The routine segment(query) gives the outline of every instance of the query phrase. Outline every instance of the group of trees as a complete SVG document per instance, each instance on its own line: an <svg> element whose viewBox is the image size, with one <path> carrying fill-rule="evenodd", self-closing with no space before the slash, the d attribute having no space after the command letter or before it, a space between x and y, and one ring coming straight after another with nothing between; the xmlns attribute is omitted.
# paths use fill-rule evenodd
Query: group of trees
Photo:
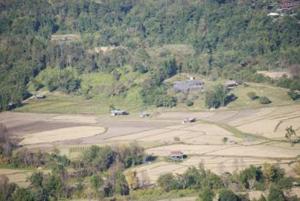
<svg viewBox="0 0 300 201"><path fill-rule="evenodd" d="M229 90L224 86L220 84L219 85L215 85L212 89L206 91L205 96L205 103L208 108L216 108L220 107L225 106L229 103L237 99L237 98L233 93L229 94Z"/></svg>
<svg viewBox="0 0 300 201"><path fill-rule="evenodd" d="M202 167L196 168L189 168L185 173L174 175L171 173L165 174L160 176L157 182L160 187L165 191L184 189L196 189L200 191L199 196L199 201L212 201L217 196L219 201L246 201L250 199L244 194L236 194L235 191L243 192L249 190L270 190L266 197L261 196L260 200L273 201L297 200L297 197L288 197L282 192L285 190L292 189L294 179L285 176L284 170L274 165L265 164L261 167L250 166L238 173L231 174L227 173L221 176L218 176L206 170Z"/></svg>
<svg viewBox="0 0 300 201"><path fill-rule="evenodd" d="M139 188L140 184L137 179L137 175L125 176L122 172L127 168L137 165L142 164L147 158L142 148L136 144L130 144L130 146L118 146L114 147L104 146L105 147L92 146L83 152L79 159L70 161L67 157L60 155L56 149L51 153L46 153L39 151L30 151L26 149L17 150L14 154L7 156L5 162L8 166L27 168L43 168L52 170L46 174L40 171L34 172L29 179L30 185L28 188L21 188L14 184L8 182L6 177L0 178L0 200L23 201L38 201L57 200L65 198L78 197L82 197L89 196L84 192L88 185L93 189L92 195L97 198L110 197L117 195L128 195L131 189ZM73 185L70 185L69 180Z"/></svg>

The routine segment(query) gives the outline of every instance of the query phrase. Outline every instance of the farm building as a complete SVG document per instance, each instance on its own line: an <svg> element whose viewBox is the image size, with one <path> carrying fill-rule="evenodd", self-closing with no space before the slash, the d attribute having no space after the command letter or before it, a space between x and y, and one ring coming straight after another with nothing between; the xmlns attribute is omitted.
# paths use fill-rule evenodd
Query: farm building
<svg viewBox="0 0 300 201"><path fill-rule="evenodd" d="M174 83L173 87L176 92L181 92L198 91L202 91L204 88L204 82L200 80L187 80L183 81L179 81L175 82Z"/></svg>
<svg viewBox="0 0 300 201"><path fill-rule="evenodd" d="M184 159L184 155L183 152L179 151L172 151L169 156L169 158L172 160L176 160L174 161L179 160L183 160Z"/></svg>
<svg viewBox="0 0 300 201"><path fill-rule="evenodd" d="M117 109L111 111L111 116L128 115L129 113L128 112L123 110Z"/></svg>
<svg viewBox="0 0 300 201"><path fill-rule="evenodd" d="M229 80L225 82L224 85L227 89L232 89L238 86L239 84L237 81L233 80Z"/></svg>
<svg viewBox="0 0 300 201"><path fill-rule="evenodd" d="M184 124L187 123L191 123L196 122L197 119L194 117L188 117L190 118L185 118L182 123Z"/></svg>
<svg viewBox="0 0 300 201"><path fill-rule="evenodd" d="M283 11L288 11L298 8L296 7L300 7L300 0L281 0L281 4L280 6Z"/></svg>

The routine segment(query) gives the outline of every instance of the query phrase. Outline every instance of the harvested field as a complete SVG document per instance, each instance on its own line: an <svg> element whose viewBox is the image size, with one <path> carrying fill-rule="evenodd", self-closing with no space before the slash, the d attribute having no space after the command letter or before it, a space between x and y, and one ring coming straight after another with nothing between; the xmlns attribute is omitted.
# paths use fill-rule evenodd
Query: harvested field
<svg viewBox="0 0 300 201"><path fill-rule="evenodd" d="M31 175L32 171L27 170L23 170L7 169L0 169L0 176L3 176L1 175L8 177L9 181L12 182L16 183L20 186L23 187L27 187L29 185L29 181L28 183L27 178Z"/></svg>
<svg viewBox="0 0 300 201"><path fill-rule="evenodd" d="M146 147L146 153L159 156L159 161L134 168L140 177L147 176L153 184L161 174L169 172L181 173L191 166L197 166L201 163L204 167L217 173L232 172L242 169L250 165L261 165L267 162L279 164L287 171L289 175L293 175L292 167L288 163L300 155L300 145L291 146L285 140L284 136L286 127L291 126L299 133L300 127L300 104L252 109L232 110L223 109L207 112L162 112L149 118L141 119L135 115L113 118L106 115L98 116L88 115L42 114L18 113L0 113L0 121L6 125L14 136L23 138L22 144L29 148L33 147L46 148L58 147L64 154L76 156L92 144L103 145L115 145L135 141ZM176 164L164 159L172 151L181 151L189 157L185 160ZM182 120L189 117L195 117L199 120L195 123L181 124ZM107 128L106 133L103 128Z"/></svg>
<svg viewBox="0 0 300 201"><path fill-rule="evenodd" d="M80 127L64 128L36 133L26 135L24 139L19 143L22 145L29 145L43 143L49 143L58 141L62 141L78 139L82 138L89 137L103 133L106 130L102 127L86 126L82 126Z"/></svg>

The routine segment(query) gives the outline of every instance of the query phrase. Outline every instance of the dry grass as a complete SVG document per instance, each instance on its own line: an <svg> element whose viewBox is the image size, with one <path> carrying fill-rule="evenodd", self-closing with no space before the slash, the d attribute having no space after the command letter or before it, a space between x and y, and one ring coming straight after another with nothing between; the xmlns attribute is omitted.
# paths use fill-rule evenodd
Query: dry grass
<svg viewBox="0 0 300 201"><path fill-rule="evenodd" d="M44 143L49 143L58 141L62 141L78 139L82 138L89 137L105 132L105 128L101 127L89 126L82 126L78 127L75 127L58 129L47 131L40 132L27 135L25 135L25 138L19 143L22 145L26 145Z"/></svg>
<svg viewBox="0 0 300 201"><path fill-rule="evenodd" d="M0 169L0 176L3 175L7 177L8 177L9 181L17 184L22 187L27 187L29 184L27 180L27 178L31 175L32 171L27 170L23 170L7 169Z"/></svg>
<svg viewBox="0 0 300 201"><path fill-rule="evenodd" d="M291 77L291 74L289 72L281 71L276 71L278 72L272 71L274 72L266 71L259 71L256 73L264 75L265 77L269 77L273 79L278 79L284 76Z"/></svg>

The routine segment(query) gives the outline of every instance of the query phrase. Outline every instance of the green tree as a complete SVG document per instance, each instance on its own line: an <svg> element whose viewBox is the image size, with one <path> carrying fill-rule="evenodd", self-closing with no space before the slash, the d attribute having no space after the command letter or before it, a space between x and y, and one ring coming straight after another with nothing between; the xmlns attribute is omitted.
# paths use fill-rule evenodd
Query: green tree
<svg viewBox="0 0 300 201"><path fill-rule="evenodd" d="M29 189L21 188L17 188L17 189L13 194L13 200L16 201L34 201L36 200L33 194Z"/></svg>
<svg viewBox="0 0 300 201"><path fill-rule="evenodd" d="M268 196L267 195L267 200L270 201L285 201L285 198L283 193L281 189L274 185L271 185Z"/></svg>
<svg viewBox="0 0 300 201"><path fill-rule="evenodd" d="M226 98L228 94L228 90L222 85L217 85L212 89L207 91L205 95L205 103L207 107L212 108L217 108L221 106L225 106L226 100Z"/></svg>
<svg viewBox="0 0 300 201"><path fill-rule="evenodd" d="M205 188L202 190L201 191L199 195L199 199L197 200L202 201L213 201L214 197L214 193L211 189L207 188Z"/></svg>
<svg viewBox="0 0 300 201"><path fill-rule="evenodd" d="M222 189L219 193L219 197L218 201L238 201L240 200L238 196L230 190L224 189Z"/></svg>
<svg viewBox="0 0 300 201"><path fill-rule="evenodd" d="M162 174L158 179L157 182L160 188L164 189L163 190L168 192L169 191L175 189L177 189L178 185L178 183L176 178L172 173Z"/></svg>

